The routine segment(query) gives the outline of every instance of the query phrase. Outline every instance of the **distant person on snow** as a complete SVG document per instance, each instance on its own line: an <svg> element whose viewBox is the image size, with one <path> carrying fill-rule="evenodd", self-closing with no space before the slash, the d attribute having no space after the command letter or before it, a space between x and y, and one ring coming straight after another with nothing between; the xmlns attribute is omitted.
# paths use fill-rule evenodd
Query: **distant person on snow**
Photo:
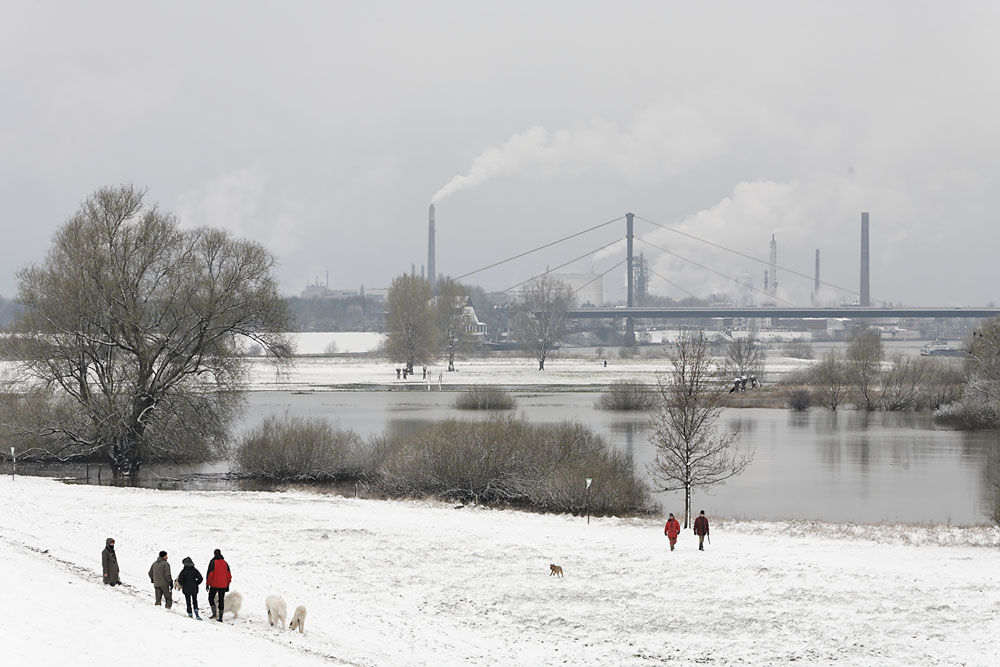
<svg viewBox="0 0 1000 667"><path fill-rule="evenodd" d="M119 568L115 551L115 539L110 537L106 539L106 546L101 555L102 561L102 565L103 583L110 586L120 585Z"/></svg>
<svg viewBox="0 0 1000 667"><path fill-rule="evenodd" d="M704 510L700 510L700 515L695 520L693 526L693 530L699 539L699 550L704 550L704 538L709 535L709 523L705 514Z"/></svg>
<svg viewBox="0 0 1000 667"><path fill-rule="evenodd" d="M208 565L205 581L206 587L209 591L209 602L212 612L210 619L215 619L221 623L224 610L224 601L225 593L228 592L232 577L229 566L222 556L220 549L215 549L213 558Z"/></svg>
<svg viewBox="0 0 1000 667"><path fill-rule="evenodd" d="M668 538L671 552L675 549L677 539L681 529L680 525L673 513L670 513L666 523L664 533Z"/></svg>
<svg viewBox="0 0 1000 667"><path fill-rule="evenodd" d="M750 379L751 388L757 388L758 384L758 382L755 376L756 375L752 375L751 374Z"/></svg>
<svg viewBox="0 0 1000 667"><path fill-rule="evenodd" d="M743 376L740 380L740 387L741 391L745 391L748 380L747 376Z"/></svg>
<svg viewBox="0 0 1000 667"><path fill-rule="evenodd" d="M154 586L155 596L155 605L160 607L162 598L164 600L166 609L170 610L172 606L172 592L173 580L168 560L168 555L166 551L160 551L157 559L151 566L148 574L151 582Z"/></svg>
<svg viewBox="0 0 1000 667"><path fill-rule="evenodd" d="M740 378L738 377L734 379L734 385L729 392L729 393L733 393L739 391L740 389Z"/></svg>
<svg viewBox="0 0 1000 667"><path fill-rule="evenodd" d="M199 614L199 610L197 598L199 587L203 580L201 573L195 567L193 561L190 557L185 557L182 561L184 566L177 579L185 597L187 612L189 618L193 617L202 620Z"/></svg>

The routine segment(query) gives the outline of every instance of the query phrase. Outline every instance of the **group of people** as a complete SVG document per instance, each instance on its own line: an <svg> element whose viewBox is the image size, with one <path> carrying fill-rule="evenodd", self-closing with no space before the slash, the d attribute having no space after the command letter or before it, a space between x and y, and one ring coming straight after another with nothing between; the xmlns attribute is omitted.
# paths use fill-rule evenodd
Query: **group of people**
<svg viewBox="0 0 1000 667"><path fill-rule="evenodd" d="M198 571L190 557L186 557L182 560L183 568L176 578L177 585L184 594L188 616L201 621L197 599L200 585L205 582L212 614L209 618L222 622L225 596L232 580L231 570L220 549L215 549L213 556L208 565L205 577ZM150 567L148 575L154 587L155 605L171 609L173 603L172 592L175 581L172 576L167 551L160 551L158 557ZM108 537L102 555L103 583L112 587L121 583L114 538Z"/></svg>
<svg viewBox="0 0 1000 667"><path fill-rule="evenodd" d="M746 391L748 380L752 389L757 387L759 383L754 374L748 377L746 376L738 377L734 378L734 384L729 393L744 391Z"/></svg>
<svg viewBox="0 0 1000 667"><path fill-rule="evenodd" d="M704 543L705 539L709 534L709 523L704 511L705 510L701 510L699 515L695 520L693 524L693 532L699 537L699 550L704 550ZM664 533L668 538L671 551L675 550L676 543L681 530L680 524L673 513L669 513L668 519L665 526Z"/></svg>

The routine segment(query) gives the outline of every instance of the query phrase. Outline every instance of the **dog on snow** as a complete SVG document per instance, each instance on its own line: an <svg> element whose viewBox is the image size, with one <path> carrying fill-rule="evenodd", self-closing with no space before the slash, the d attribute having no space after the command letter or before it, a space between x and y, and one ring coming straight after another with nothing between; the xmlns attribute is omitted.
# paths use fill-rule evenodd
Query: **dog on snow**
<svg viewBox="0 0 1000 667"><path fill-rule="evenodd" d="M224 613L232 613L234 618L238 618L238 614L241 609L243 601L242 595L236 591L229 591L224 598Z"/></svg>
<svg viewBox="0 0 1000 667"><path fill-rule="evenodd" d="M550 564L550 576L557 575L555 576L562 577L563 575L563 569L561 566L554 564Z"/></svg>
<svg viewBox="0 0 1000 667"><path fill-rule="evenodd" d="M307 612L305 605L298 605L293 613L291 622L289 627L292 631L297 627L300 633L304 633L304 624Z"/></svg>
<svg viewBox="0 0 1000 667"><path fill-rule="evenodd" d="M273 626L277 625L282 631L287 620L287 607L285 602L280 596L274 595L268 595L265 602L269 624Z"/></svg>

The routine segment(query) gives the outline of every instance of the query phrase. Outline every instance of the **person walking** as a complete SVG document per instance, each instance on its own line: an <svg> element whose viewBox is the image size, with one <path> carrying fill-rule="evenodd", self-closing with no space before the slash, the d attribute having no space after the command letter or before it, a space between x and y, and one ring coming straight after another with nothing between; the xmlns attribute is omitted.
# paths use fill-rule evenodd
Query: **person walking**
<svg viewBox="0 0 1000 667"><path fill-rule="evenodd" d="M704 550L704 543L705 537L709 535L709 523L705 514L704 510L700 510L700 515L695 520L693 526L693 530L699 539L699 550Z"/></svg>
<svg viewBox="0 0 1000 667"><path fill-rule="evenodd" d="M119 571L115 549L115 539L110 537L106 539L106 545L101 555L102 564L103 584L113 586L120 584Z"/></svg>
<svg viewBox="0 0 1000 667"><path fill-rule="evenodd" d="M210 619L215 619L221 623L223 619L225 593L228 592L232 577L230 567L223 557L220 549L215 549L213 558L209 563L205 577L206 587L209 592L209 602L212 612Z"/></svg>
<svg viewBox="0 0 1000 667"><path fill-rule="evenodd" d="M664 532L668 538L671 552L675 549L677 539L681 529L680 525L673 513L670 513L666 523Z"/></svg>
<svg viewBox="0 0 1000 667"><path fill-rule="evenodd" d="M165 602L165 609L170 610L172 606L172 587L173 581L166 551L160 551L158 559L152 564L148 574L151 582L154 586L155 596L155 605L160 607L162 598Z"/></svg>
<svg viewBox="0 0 1000 667"><path fill-rule="evenodd" d="M178 576L177 580L185 597L188 618L194 617L198 620L202 620L199 614L198 602L197 598L199 587L203 580L201 573L195 567L193 561L190 557L185 557L182 561L184 567Z"/></svg>

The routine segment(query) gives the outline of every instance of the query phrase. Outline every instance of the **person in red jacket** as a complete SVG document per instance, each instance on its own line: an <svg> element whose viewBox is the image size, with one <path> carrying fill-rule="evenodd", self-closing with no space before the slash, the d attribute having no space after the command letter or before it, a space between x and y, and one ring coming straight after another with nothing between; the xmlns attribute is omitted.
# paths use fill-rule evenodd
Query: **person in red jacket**
<svg viewBox="0 0 1000 667"><path fill-rule="evenodd" d="M679 523L672 513L670 513L664 531L669 540L670 550L673 551L675 547L681 528Z"/></svg>
<svg viewBox="0 0 1000 667"><path fill-rule="evenodd" d="M704 510L700 510L700 515L695 520L693 526L693 530L699 539L699 550L704 550L704 540L707 535L709 535L709 524L706 516Z"/></svg>
<svg viewBox="0 0 1000 667"><path fill-rule="evenodd" d="M209 563L205 579L209 602L212 612L210 618L222 623L224 608L224 598L232 579L231 571L228 564L224 559L219 548L215 549L213 558Z"/></svg>

